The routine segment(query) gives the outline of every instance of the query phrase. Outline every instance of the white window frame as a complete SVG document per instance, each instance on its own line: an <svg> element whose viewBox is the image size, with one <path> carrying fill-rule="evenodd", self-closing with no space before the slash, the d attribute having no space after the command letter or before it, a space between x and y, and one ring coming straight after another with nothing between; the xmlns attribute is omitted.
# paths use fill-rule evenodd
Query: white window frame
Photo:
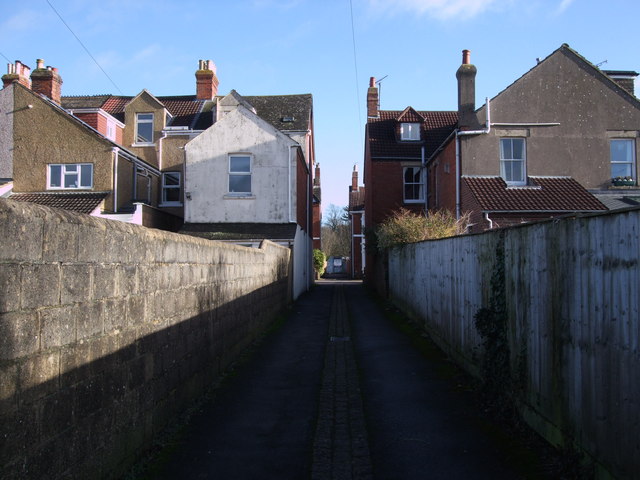
<svg viewBox="0 0 640 480"><path fill-rule="evenodd" d="M228 188L228 195L233 196L251 196L253 187L252 183L253 159L252 155L247 153L237 153L233 154L229 154L228 159L228 180L227 184ZM249 191L232 191L231 186L231 181L232 177L237 177L240 176L249 176L249 184L250 186ZM248 158L249 162L249 170L247 171L232 170L232 160L236 158Z"/></svg>
<svg viewBox="0 0 640 480"><path fill-rule="evenodd" d="M619 177L631 177L632 180L636 181L637 179L635 164L636 165L635 139L631 138L611 138L610 141L610 151L611 175L612 179ZM613 148L614 142L623 142L630 145L631 159L623 161L613 161ZM630 173L629 175L614 175L613 170L613 165L628 165Z"/></svg>
<svg viewBox="0 0 640 480"><path fill-rule="evenodd" d="M154 113L150 112L141 112L136 114L135 130L134 145L138 146L141 145L154 145L154 121L155 117ZM140 124L151 124L151 140L144 140L140 141L138 132ZM141 116L150 116L150 118L141 118Z"/></svg>
<svg viewBox="0 0 640 480"><path fill-rule="evenodd" d="M403 167L403 175L402 179L403 183L403 203L424 203L424 177L423 170L421 166L409 166L407 167ZM407 198L407 186L415 186L418 185L418 198ZM419 182L407 182L406 177L408 169L412 171L412 178L415 174L416 169L419 175Z"/></svg>
<svg viewBox="0 0 640 480"><path fill-rule="evenodd" d="M170 171L172 172L162 172L161 187L161 202L160 206L182 206L182 200L173 201L175 200L167 200L166 195L168 191L173 190L178 190L178 198L181 198L182 180L182 172ZM176 185L168 185L165 180L169 175L173 175L177 176L178 184Z"/></svg>
<svg viewBox="0 0 640 480"><path fill-rule="evenodd" d="M47 190L85 190L93 188L93 163L75 163L73 164L48 164L47 169ZM82 170L86 169L90 169L90 182L87 184L82 184ZM59 167L60 171L56 176L59 186L53 186L52 183L53 178L52 167ZM69 187L65 186L65 178L72 178L75 176L77 180L76 185Z"/></svg>
<svg viewBox="0 0 640 480"><path fill-rule="evenodd" d="M517 186L526 185L527 178L526 163L526 139L523 137L501 137L499 146L500 156L500 174L504 181L509 185ZM504 156L504 151L503 142L511 142L511 149L513 153L513 141L522 141L522 158L513 158L513 154L510 159ZM521 179L507 179L507 162L522 162L522 175Z"/></svg>
<svg viewBox="0 0 640 480"><path fill-rule="evenodd" d="M420 141L420 123L410 123L401 123L401 141Z"/></svg>

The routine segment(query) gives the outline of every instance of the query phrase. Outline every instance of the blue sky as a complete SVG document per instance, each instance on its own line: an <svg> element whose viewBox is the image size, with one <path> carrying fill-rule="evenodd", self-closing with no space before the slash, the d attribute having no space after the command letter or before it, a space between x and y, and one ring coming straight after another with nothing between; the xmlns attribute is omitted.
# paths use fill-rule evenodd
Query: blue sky
<svg viewBox="0 0 640 480"><path fill-rule="evenodd" d="M208 1L128 0L34 0L27 2L2 1L0 21L0 53L4 62L19 60L35 69L36 58L43 58L47 64L58 68L63 80L62 95L100 94L105 93L134 95L144 88L156 95L183 95L196 93L194 73L201 58L216 62L222 95L233 89L244 95L313 93L317 159L322 169L323 207L347 205L347 193L354 163L362 173L366 94L369 77L385 78L381 85L381 105L382 109L456 110L456 73L463 49L471 50L471 61L477 66L476 103L480 105L485 97L492 97L565 42L594 64L604 62L603 69L640 71L640 45L637 32L640 4L637 0L411 0L212 0ZM48 4L53 6L108 75L104 74Z"/></svg>

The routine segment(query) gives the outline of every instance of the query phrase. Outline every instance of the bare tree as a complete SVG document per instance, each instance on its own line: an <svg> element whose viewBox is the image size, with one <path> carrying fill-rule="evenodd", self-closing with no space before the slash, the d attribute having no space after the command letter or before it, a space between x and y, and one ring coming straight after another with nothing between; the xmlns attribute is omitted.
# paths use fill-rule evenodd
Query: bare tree
<svg viewBox="0 0 640 480"><path fill-rule="evenodd" d="M333 204L330 204L323 216L324 224L322 228L322 249L326 256L345 257L350 256L350 228L348 214L346 207L339 207Z"/></svg>

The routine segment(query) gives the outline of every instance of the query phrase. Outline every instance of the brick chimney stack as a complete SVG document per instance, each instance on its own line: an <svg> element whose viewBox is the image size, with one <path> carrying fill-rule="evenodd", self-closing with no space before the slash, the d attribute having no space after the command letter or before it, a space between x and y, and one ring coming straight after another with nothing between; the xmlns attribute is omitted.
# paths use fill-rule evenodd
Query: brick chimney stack
<svg viewBox="0 0 640 480"><path fill-rule="evenodd" d="M358 175L357 164L354 164L352 175L352 182L350 190L354 192L358 191Z"/></svg>
<svg viewBox="0 0 640 480"><path fill-rule="evenodd" d="M199 60L199 67L195 74L196 78L196 98L202 100L212 100L217 94L219 81L216 75L216 65L210 60Z"/></svg>
<svg viewBox="0 0 640 480"><path fill-rule="evenodd" d="M477 120L475 112L475 79L477 71L476 67L470 63L470 50L462 50L462 64L459 68L456 73L458 84L458 121L460 129L472 129L477 127Z"/></svg>
<svg viewBox="0 0 640 480"><path fill-rule="evenodd" d="M320 165L318 162L315 167L314 180L314 186L320 186Z"/></svg>
<svg viewBox="0 0 640 480"><path fill-rule="evenodd" d="M16 59L15 64L7 63L7 73L2 76L3 88L5 88L12 83L16 81L21 84L28 88L31 88L31 82L29 77L30 75L31 69L20 61Z"/></svg>
<svg viewBox="0 0 640 480"><path fill-rule="evenodd" d="M375 82L375 77L370 77L370 81L369 86L367 93L367 117L379 117L378 107L379 99L379 92Z"/></svg>
<svg viewBox="0 0 640 480"><path fill-rule="evenodd" d="M31 74L32 91L46 96L54 102L60 105L61 97L61 86L63 82L58 72L58 69L48 66L44 68L44 60L38 58L37 63L37 67Z"/></svg>

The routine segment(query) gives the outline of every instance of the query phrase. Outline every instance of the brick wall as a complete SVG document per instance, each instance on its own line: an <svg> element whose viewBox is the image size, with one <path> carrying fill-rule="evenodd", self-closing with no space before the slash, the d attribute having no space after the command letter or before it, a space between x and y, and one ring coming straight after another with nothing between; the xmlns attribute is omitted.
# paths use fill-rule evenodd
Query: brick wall
<svg viewBox="0 0 640 480"><path fill-rule="evenodd" d="M118 478L166 423L206 390L226 366L253 340L288 302L289 250L266 241L260 249L244 248L8 200L0 199L0 359L0 478Z"/></svg>

